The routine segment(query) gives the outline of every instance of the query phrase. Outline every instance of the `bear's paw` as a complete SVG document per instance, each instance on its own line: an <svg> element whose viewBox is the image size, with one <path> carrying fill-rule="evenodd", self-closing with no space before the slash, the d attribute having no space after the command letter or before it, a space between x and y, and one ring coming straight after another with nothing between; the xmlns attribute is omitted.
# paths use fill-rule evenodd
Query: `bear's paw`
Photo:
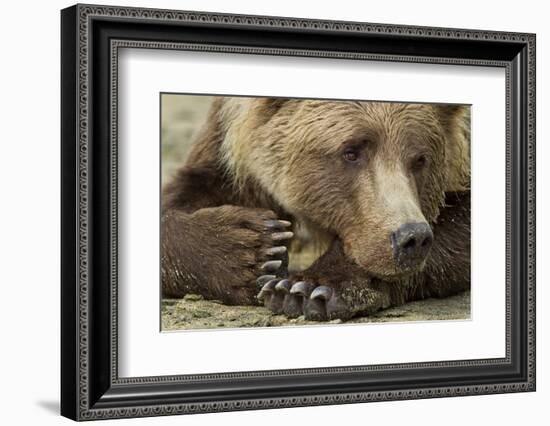
<svg viewBox="0 0 550 426"><path fill-rule="evenodd" d="M356 286L348 282L340 282L333 285L321 285L312 281L273 278L264 283L257 297L269 309L275 314L281 314L291 318L296 318L303 315L306 320L317 321L329 321L337 319L346 320L359 315L367 315L382 309L387 308L390 304L390 298L387 292L365 286Z"/></svg>

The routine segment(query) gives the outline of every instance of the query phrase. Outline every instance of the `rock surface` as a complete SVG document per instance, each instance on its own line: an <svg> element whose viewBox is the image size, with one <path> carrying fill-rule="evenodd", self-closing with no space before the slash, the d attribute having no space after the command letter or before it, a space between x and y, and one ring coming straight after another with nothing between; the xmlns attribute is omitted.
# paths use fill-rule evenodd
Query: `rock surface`
<svg viewBox="0 0 550 426"><path fill-rule="evenodd" d="M162 304L162 331L169 331L191 329L224 328L257 327L275 327L295 325L306 325L325 324L320 322L306 321L303 316L295 319L289 319L281 315L274 315L267 308L252 306L227 306L215 301L208 301L197 295L188 295L182 299L163 299ZM388 309L367 317L353 318L345 323L402 322L415 321L470 319L470 291L462 294L442 299L428 299L420 301L411 302L405 305ZM342 320L335 320L330 323L342 323Z"/></svg>

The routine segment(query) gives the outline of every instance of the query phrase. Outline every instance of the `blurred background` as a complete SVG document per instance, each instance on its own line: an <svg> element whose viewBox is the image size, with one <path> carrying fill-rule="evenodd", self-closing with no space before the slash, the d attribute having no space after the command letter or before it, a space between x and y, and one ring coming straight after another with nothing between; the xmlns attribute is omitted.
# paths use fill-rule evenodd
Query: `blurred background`
<svg viewBox="0 0 550 426"><path fill-rule="evenodd" d="M164 185L176 171L185 161L192 145L194 135L205 121L209 108L214 97L210 96L173 94L161 94L161 154L162 184Z"/></svg>

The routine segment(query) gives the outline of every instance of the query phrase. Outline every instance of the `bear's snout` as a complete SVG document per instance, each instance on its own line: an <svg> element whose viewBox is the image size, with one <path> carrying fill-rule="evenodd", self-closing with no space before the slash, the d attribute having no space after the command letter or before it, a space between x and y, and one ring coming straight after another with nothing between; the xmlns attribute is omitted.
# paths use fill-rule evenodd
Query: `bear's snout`
<svg viewBox="0 0 550 426"><path fill-rule="evenodd" d="M433 240L433 234L430 226L426 223L407 223L402 225L394 232L390 236L391 243L395 260L398 266L406 270L418 267L425 259L431 247Z"/></svg>

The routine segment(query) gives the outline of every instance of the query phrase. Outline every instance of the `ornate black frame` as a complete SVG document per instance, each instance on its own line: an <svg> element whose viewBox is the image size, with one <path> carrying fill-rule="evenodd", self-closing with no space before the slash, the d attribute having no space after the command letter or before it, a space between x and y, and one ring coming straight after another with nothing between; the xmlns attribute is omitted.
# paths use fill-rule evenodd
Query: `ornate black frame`
<svg viewBox="0 0 550 426"><path fill-rule="evenodd" d="M312 20L83 5L76 5L61 12L62 47L62 173L61 414L72 419L82 420L328 404L511 392L535 390L535 35L528 34ZM117 221L116 212L117 190L117 54L120 47L198 50L376 60L494 66L506 68L507 138L507 307L506 357L497 359L369 366L330 367L319 369L287 370L182 376L119 378L117 371Z"/></svg>

